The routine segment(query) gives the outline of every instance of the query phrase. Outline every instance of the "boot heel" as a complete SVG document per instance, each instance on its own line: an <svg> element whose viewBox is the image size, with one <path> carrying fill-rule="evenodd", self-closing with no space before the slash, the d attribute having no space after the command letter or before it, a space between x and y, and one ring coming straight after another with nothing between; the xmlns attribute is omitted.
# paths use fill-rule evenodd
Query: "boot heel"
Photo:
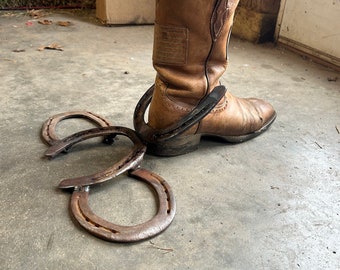
<svg viewBox="0 0 340 270"><path fill-rule="evenodd" d="M186 154L190 152L195 151L198 147L200 141L201 135L189 135L185 136L179 136L172 139L170 139L166 141L155 143L148 143L147 146L147 153L154 155L163 156L174 156Z"/></svg>

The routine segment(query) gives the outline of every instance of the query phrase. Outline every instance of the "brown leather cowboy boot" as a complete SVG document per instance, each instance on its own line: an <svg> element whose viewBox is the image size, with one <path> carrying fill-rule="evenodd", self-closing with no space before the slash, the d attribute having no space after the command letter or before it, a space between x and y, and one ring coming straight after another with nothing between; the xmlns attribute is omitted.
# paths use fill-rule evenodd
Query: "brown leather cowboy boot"
<svg viewBox="0 0 340 270"><path fill-rule="evenodd" d="M216 136L230 142L242 142L250 139L260 134L270 126L276 117L276 113L270 104L262 100L253 98L249 99L237 98L227 91L212 110L201 120L188 125L185 121L186 116L197 109L203 99L208 97L214 88L220 85L220 78L227 67L227 45L229 41L234 14L239 0L156 0L156 17L154 35L153 65L157 72L155 84L148 92L152 97L147 124L141 119L146 108L145 104L139 104L136 108L134 124L136 130L148 145L148 151L156 155L171 156L187 153L196 149L203 135ZM144 111L140 112L142 106Z"/></svg>

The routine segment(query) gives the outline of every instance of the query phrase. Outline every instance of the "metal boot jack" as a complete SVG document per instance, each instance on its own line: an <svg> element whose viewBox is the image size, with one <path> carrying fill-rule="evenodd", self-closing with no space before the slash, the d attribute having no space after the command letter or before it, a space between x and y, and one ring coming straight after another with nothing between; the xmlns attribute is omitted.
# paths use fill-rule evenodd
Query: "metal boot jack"
<svg viewBox="0 0 340 270"><path fill-rule="evenodd" d="M135 130L147 145L149 153L164 156L173 156L187 153L197 149L202 136L218 137L228 142L237 143L245 141L255 137L264 132L274 121L276 114L272 106L268 103L260 99L250 98L237 98L227 91L212 110L202 118L197 118L195 124L183 125L183 119L187 119L204 101L215 88L220 87L220 79L227 67L227 47L229 42L235 10L239 0L156 0L156 15L154 35L153 64L157 73L154 86L150 88L137 105L134 117ZM149 102L150 104L148 123L144 123L144 115ZM175 135L162 137L158 135L178 129Z"/></svg>

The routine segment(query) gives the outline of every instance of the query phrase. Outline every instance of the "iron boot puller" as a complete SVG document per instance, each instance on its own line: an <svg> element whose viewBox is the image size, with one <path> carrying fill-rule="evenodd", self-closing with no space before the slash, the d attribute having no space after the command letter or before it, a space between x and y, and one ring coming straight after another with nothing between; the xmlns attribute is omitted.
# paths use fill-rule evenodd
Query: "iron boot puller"
<svg viewBox="0 0 340 270"><path fill-rule="evenodd" d="M238 98L227 92L209 114L194 125L188 125L187 130L182 126L178 136L169 136L165 139L157 135L167 133L175 127L200 104L216 87L220 86L220 79L227 66L227 49L235 10L239 0L156 0L156 16L154 32L153 64L157 74L154 87L143 97L136 108L134 120L135 129L142 139L148 145L148 152L156 155L173 156L187 153L196 149L202 136L206 135L219 137L229 142L241 142L251 139L265 131L274 121L276 114L272 106L263 100L252 98L246 99ZM147 125L143 121L143 117L147 103L151 99Z"/></svg>
<svg viewBox="0 0 340 270"><path fill-rule="evenodd" d="M52 157L61 152L66 152L72 145L92 137L103 136L106 143L112 143L115 135L128 136L134 144L133 149L121 160L106 170L93 175L64 180L60 183L59 188L75 188L71 200L71 212L80 225L94 235L109 241L128 242L143 240L158 234L167 228L174 218L176 207L171 188L161 177L140 167L145 151L155 155L172 156L184 154L196 150L203 136L218 137L228 142L237 143L252 139L265 131L275 121L276 113L272 106L263 100L254 98L239 98L234 96L219 82L227 66L227 51L233 19L238 0L156 0L156 19L154 29L153 64L157 73L155 82L138 102L133 116L135 131L122 127L115 127L103 118L88 112L76 112L58 115L49 119L43 126L43 138L51 146L46 155ZM95 215L88 206L88 199L90 186L112 179L125 172L130 176L148 183L156 192L159 204L158 213L151 220L137 226L122 226L113 224ZM69 117L85 117L99 125L99 128L79 132L61 140L57 139L54 129L58 122ZM148 123L145 122L145 113L149 105Z"/></svg>

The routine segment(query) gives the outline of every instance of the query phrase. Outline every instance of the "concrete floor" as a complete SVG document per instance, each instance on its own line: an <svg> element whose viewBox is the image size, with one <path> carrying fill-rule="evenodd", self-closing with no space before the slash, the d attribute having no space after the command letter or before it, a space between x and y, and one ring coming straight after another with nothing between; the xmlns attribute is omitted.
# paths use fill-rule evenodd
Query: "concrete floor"
<svg viewBox="0 0 340 270"><path fill-rule="evenodd" d="M132 127L132 116L135 105L142 94L153 82L155 74L151 63L153 26L104 27L98 24L92 14L65 12L49 13L45 18L53 21L53 25L40 25L35 19L31 26L25 24L30 18L21 13L0 12L0 113L1 122L0 159L1 177L0 262L2 269L339 269L340 263L340 133L340 78L340 74L272 45L255 45L233 38L230 47L230 68L221 80L235 95L260 97L272 102L278 113L278 118L269 131L254 140L238 145L227 145L217 142L204 141L196 152L183 156L168 158L146 156L142 166L162 176L172 186L177 202L177 211L174 221L166 231L152 239L133 244L120 244L103 241L89 234L72 220L68 208L70 193L55 188L62 178L83 175L99 171L110 166L129 149L130 143L123 138L111 147L90 141L76 147L70 153L51 160L42 157L47 147L40 139L40 127L47 118L58 113L77 110L87 110L102 115L117 125ZM125 176L112 180L91 190L90 204L95 213L114 223L129 225L139 223L152 217L156 209L153 194L146 186ZM60 124L58 132L63 136L92 126L83 120L70 120ZM54 42L62 46L63 51L37 51L38 48ZM56 21L70 21L72 26L64 27L56 25Z"/></svg>

